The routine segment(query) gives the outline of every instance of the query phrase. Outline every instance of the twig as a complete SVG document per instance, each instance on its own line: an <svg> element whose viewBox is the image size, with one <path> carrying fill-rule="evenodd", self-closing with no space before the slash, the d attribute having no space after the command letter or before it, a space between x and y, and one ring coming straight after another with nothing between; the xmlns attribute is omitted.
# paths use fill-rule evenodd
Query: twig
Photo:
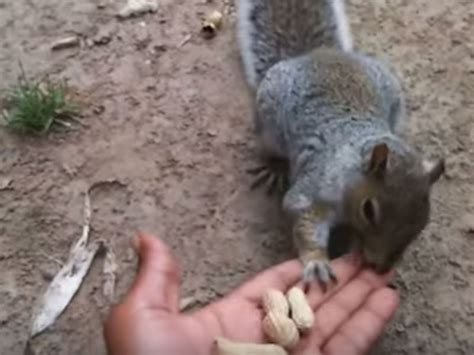
<svg viewBox="0 0 474 355"><path fill-rule="evenodd" d="M178 49L182 47L190 41L192 37L192 34L189 34L185 36L181 41L181 42L178 43L177 47Z"/></svg>

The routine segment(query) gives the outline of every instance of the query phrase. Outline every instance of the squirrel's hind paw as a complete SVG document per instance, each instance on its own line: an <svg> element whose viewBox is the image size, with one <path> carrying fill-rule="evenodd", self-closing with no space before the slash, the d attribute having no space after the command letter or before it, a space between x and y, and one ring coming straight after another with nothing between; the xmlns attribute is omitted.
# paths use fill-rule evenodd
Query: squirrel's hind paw
<svg viewBox="0 0 474 355"><path fill-rule="evenodd" d="M314 281L320 281L325 288L331 282L337 283L337 279L335 274L333 270L327 261L310 261L304 266L303 275L303 281L307 284Z"/></svg>

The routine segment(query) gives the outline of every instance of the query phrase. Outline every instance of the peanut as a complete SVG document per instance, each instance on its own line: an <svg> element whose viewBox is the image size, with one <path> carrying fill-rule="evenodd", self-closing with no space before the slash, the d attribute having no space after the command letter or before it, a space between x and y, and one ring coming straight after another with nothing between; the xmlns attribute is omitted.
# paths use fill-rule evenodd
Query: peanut
<svg viewBox="0 0 474 355"><path fill-rule="evenodd" d="M253 343L237 342L221 337L216 338L215 342L217 349L218 355L288 355L286 351L281 347L277 345L271 344L257 344Z"/></svg>
<svg viewBox="0 0 474 355"><path fill-rule="evenodd" d="M309 329L313 326L314 320L314 314L312 310L302 289L296 287L292 287L287 293L287 297L291 312L291 317L294 322L296 326L300 331L304 331Z"/></svg>
<svg viewBox="0 0 474 355"><path fill-rule="evenodd" d="M294 322L287 316L283 314L276 312L270 311L265 317L262 322L263 331L268 337L271 341L285 348L291 349L296 346L300 339L298 330Z"/></svg>
<svg viewBox="0 0 474 355"><path fill-rule="evenodd" d="M289 311L289 306L288 301L284 294L280 290L270 289L263 295L262 302L265 313L274 312L280 313L288 317Z"/></svg>

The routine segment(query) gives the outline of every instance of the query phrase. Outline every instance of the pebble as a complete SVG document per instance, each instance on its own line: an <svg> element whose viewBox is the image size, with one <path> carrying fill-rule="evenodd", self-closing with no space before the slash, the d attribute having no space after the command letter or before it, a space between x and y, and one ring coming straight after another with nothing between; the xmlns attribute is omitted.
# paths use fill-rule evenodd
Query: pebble
<svg viewBox="0 0 474 355"><path fill-rule="evenodd" d="M156 12L158 9L158 4L156 0L128 0L127 4L118 12L118 17L123 18L127 18L149 12Z"/></svg>
<svg viewBox="0 0 474 355"><path fill-rule="evenodd" d="M460 226L461 230L462 230L469 233L474 233L474 214L470 213L466 214L460 219Z"/></svg>
<svg viewBox="0 0 474 355"><path fill-rule="evenodd" d="M10 178L0 178L0 191L9 189L11 184L13 180Z"/></svg>
<svg viewBox="0 0 474 355"><path fill-rule="evenodd" d="M115 31L115 27L111 26L105 26L100 29L97 34L92 40L95 45L105 45L109 43L112 39L113 35Z"/></svg>
<svg viewBox="0 0 474 355"><path fill-rule="evenodd" d="M217 130L213 129L209 129L208 131L207 129L207 135L211 137L216 137L218 134Z"/></svg>
<svg viewBox="0 0 474 355"><path fill-rule="evenodd" d="M51 45L51 49L54 50L61 50L63 49L75 47L80 45L80 41L79 37L75 36L70 36L58 40Z"/></svg>
<svg viewBox="0 0 474 355"><path fill-rule="evenodd" d="M139 48L143 48L147 46L147 45L150 40L150 35L147 28L145 27L139 27L135 29L134 34L135 39L136 43Z"/></svg>

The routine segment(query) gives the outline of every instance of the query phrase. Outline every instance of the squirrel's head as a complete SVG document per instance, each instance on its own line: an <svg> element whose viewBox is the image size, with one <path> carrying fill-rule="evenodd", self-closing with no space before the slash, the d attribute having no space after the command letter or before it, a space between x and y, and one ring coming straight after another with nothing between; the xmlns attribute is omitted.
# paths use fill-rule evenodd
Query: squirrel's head
<svg viewBox="0 0 474 355"><path fill-rule="evenodd" d="M347 190L345 206L349 222L356 231L356 240L365 261L377 271L382 273L388 271L402 255L409 244L418 236L428 223L430 212L430 193L432 185L440 178L444 171L444 160L432 162L413 152L408 152L399 153L397 149L390 150L389 146L384 143L372 145L364 157L364 165L362 177Z"/></svg>

